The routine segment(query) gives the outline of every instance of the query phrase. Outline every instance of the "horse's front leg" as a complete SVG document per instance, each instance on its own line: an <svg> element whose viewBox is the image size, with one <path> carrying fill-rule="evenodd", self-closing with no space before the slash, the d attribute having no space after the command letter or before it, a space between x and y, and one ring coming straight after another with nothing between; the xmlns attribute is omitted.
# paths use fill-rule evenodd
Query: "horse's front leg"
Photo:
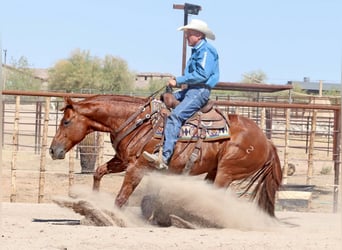
<svg viewBox="0 0 342 250"><path fill-rule="evenodd" d="M144 173L144 168L136 166L137 165L130 163L126 170L126 171L124 179L120 190L116 198L115 203L118 207L122 207L128 200L130 196L141 181L143 177Z"/></svg>
<svg viewBox="0 0 342 250"><path fill-rule="evenodd" d="M100 182L103 176L110 173L115 173L122 172L126 170L127 165L125 164L119 159L115 157L109 161L102 165L98 167L97 168L93 176L93 190L98 191L100 186Z"/></svg>

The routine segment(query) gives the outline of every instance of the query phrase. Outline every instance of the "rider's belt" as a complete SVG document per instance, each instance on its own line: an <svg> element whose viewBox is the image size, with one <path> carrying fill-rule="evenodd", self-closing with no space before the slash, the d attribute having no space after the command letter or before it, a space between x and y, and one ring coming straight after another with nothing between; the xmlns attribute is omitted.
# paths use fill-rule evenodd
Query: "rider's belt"
<svg viewBox="0 0 342 250"><path fill-rule="evenodd" d="M198 83L200 84L188 84L188 88L205 88L211 90L211 87L209 85L202 83Z"/></svg>

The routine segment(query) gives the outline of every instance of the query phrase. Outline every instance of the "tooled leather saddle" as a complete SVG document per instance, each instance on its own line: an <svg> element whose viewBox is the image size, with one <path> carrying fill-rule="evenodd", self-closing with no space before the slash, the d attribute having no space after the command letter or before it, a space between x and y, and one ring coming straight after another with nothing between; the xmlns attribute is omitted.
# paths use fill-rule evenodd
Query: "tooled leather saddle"
<svg viewBox="0 0 342 250"><path fill-rule="evenodd" d="M195 142L195 146L183 170L183 174L189 174L194 164L199 157L201 151L202 141L212 141L226 139L230 138L229 123L228 119L218 108L214 108L214 102L210 100L204 107L193 116L188 119L182 127L178 137L178 141L185 142ZM163 115L157 116L157 119L154 125L153 131L155 131L154 136L155 137L161 138L161 144L156 146L159 147L163 144L163 136L165 120L167 116L169 111L165 113L165 108L161 108L159 111L160 115L164 113L164 119L162 119ZM158 148L154 149L158 151Z"/></svg>
<svg viewBox="0 0 342 250"><path fill-rule="evenodd" d="M193 116L187 120L181 129L178 137L178 141L187 142L192 141L196 141L200 139L204 141L213 141L215 140L226 139L230 137L229 124L228 118L217 108L214 107L214 101L209 100L207 104L199 111ZM159 124L154 136L160 139L163 135L164 129L164 122ZM167 115L169 112L164 110L163 112Z"/></svg>

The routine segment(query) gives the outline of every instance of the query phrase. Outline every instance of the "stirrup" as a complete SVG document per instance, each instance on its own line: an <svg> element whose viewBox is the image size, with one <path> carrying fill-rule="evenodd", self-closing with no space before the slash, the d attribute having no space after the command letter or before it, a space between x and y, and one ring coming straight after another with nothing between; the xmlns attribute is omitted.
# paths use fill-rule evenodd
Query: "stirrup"
<svg viewBox="0 0 342 250"><path fill-rule="evenodd" d="M163 161L160 154L158 153L152 154L145 151L143 153L143 157L150 162L154 163L156 169L160 170L167 169L169 169L168 168L167 164Z"/></svg>
<svg viewBox="0 0 342 250"><path fill-rule="evenodd" d="M164 161L162 161L156 166L155 167L159 170L168 170L168 166L165 162L164 164Z"/></svg>

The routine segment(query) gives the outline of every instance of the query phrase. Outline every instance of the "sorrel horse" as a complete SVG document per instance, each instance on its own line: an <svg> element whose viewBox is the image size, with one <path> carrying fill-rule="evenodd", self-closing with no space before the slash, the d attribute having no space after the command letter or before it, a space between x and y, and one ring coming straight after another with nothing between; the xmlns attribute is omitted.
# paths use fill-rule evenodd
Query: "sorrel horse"
<svg viewBox="0 0 342 250"><path fill-rule="evenodd" d="M154 112L150 105L151 98L143 98L119 95L100 95L87 98L77 102L65 97L64 114L50 147L50 154L53 159L64 159L65 155L73 146L77 144L88 134L95 131L110 132L113 147L116 153L112 159L103 165L98 167L94 175L94 190L99 189L100 181L103 176L110 173L115 173L126 171L122 185L114 203L121 208L127 201L142 179L145 171L155 168L142 155L143 151L153 152L157 144L161 142L160 138L152 137L151 132L154 122L152 118L160 113ZM271 216L274 216L275 200L276 192L281 184L282 172L276 148L272 142L268 140L262 131L255 122L245 117L235 114L228 114L227 118L231 135L229 139L210 141L203 141L199 158L193 165L188 175L195 175L206 174L206 180L212 181L215 186L226 188L234 181L248 179L248 185L245 186L246 190L253 189L251 198L256 199L259 207ZM175 174L181 174L195 146L195 142L177 142L174 153L169 164L169 172Z"/></svg>

